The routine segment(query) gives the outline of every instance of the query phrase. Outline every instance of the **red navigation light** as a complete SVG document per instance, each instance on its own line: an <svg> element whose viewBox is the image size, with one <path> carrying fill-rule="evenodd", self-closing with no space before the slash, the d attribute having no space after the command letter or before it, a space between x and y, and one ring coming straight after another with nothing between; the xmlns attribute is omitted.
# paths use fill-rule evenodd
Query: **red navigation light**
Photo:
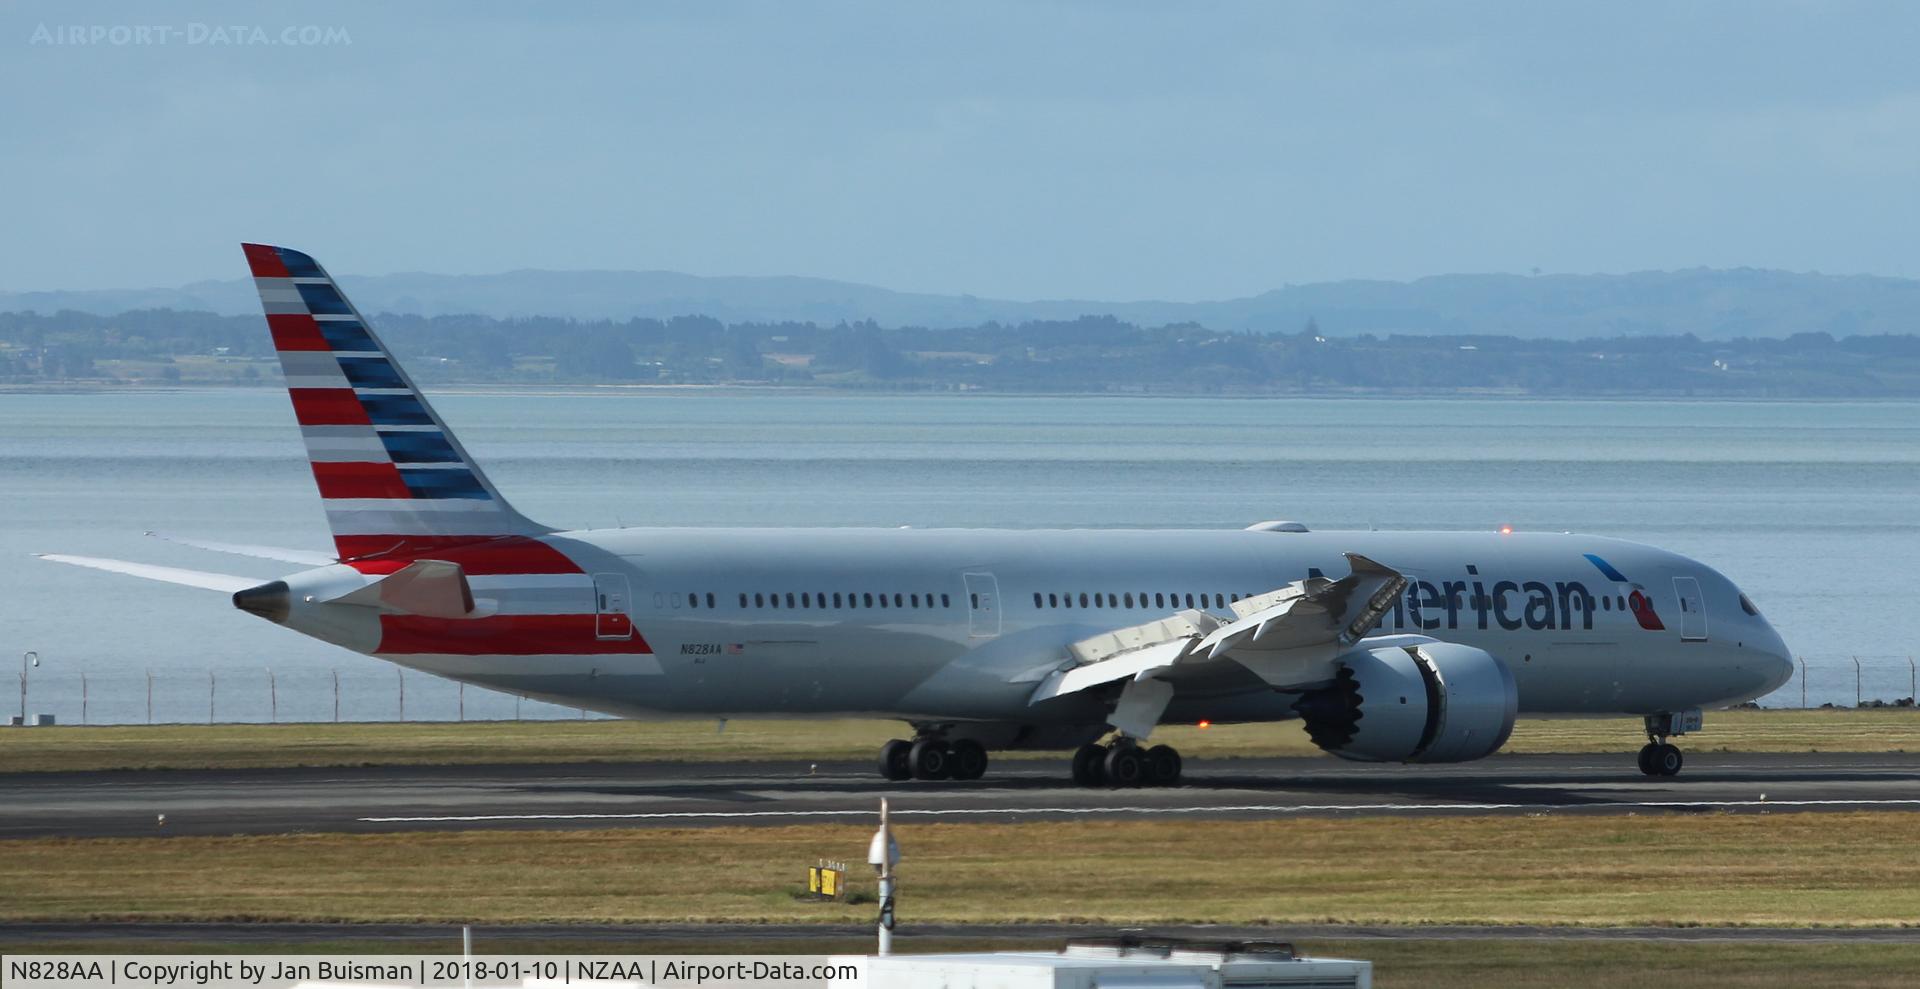
<svg viewBox="0 0 1920 989"><path fill-rule="evenodd" d="M1500 534L1505 535L1511 535L1513 532L1513 527L1509 524L1503 524L1499 530Z"/></svg>
<svg viewBox="0 0 1920 989"><path fill-rule="evenodd" d="M1197 727L1201 729L1207 729L1211 727L1212 721L1203 719L1197 723Z"/></svg>

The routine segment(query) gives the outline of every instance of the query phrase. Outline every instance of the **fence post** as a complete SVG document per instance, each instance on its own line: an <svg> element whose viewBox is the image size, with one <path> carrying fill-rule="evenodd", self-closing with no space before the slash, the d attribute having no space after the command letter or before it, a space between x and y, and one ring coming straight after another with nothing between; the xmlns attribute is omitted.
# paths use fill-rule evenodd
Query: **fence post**
<svg viewBox="0 0 1920 989"><path fill-rule="evenodd" d="M458 721L464 722L464 681L458 683Z"/></svg>
<svg viewBox="0 0 1920 989"><path fill-rule="evenodd" d="M270 694L270 723L277 723L277 680L272 670L268 667Z"/></svg>
<svg viewBox="0 0 1920 989"><path fill-rule="evenodd" d="M88 722L88 703L89 697L88 682L88 678L84 671L80 675L82 687L82 718L81 723L84 727Z"/></svg>
<svg viewBox="0 0 1920 989"><path fill-rule="evenodd" d="M1859 660L1857 656L1851 657L1856 670L1856 708L1860 708L1862 699L1861 678L1861 670Z"/></svg>
<svg viewBox="0 0 1920 989"><path fill-rule="evenodd" d="M208 723L211 725L215 723L215 712L216 680L214 672L209 669L209 719Z"/></svg>
<svg viewBox="0 0 1920 989"><path fill-rule="evenodd" d="M146 683L146 700L147 724L151 725L153 722L153 678L150 668L145 671Z"/></svg>
<svg viewBox="0 0 1920 989"><path fill-rule="evenodd" d="M1800 681L1802 698L1801 709L1807 709L1807 668L1804 656L1797 658L1800 668Z"/></svg>
<svg viewBox="0 0 1920 989"><path fill-rule="evenodd" d="M399 691L398 695L399 705L399 722L405 722L405 716L404 669L396 671L399 684Z"/></svg>
<svg viewBox="0 0 1920 989"><path fill-rule="evenodd" d="M521 696L516 694L515 697L515 711L514 720L517 722L521 720Z"/></svg>
<svg viewBox="0 0 1920 989"><path fill-rule="evenodd" d="M1909 654L1908 658L1910 669L1910 682L1909 703L1914 704L1920 704L1920 691L1916 691L1916 681L1920 679L1920 675L1916 675L1916 667L1914 657Z"/></svg>
<svg viewBox="0 0 1920 989"><path fill-rule="evenodd" d="M339 677L337 669L332 670L333 692L333 719L336 724L340 721L340 698Z"/></svg>

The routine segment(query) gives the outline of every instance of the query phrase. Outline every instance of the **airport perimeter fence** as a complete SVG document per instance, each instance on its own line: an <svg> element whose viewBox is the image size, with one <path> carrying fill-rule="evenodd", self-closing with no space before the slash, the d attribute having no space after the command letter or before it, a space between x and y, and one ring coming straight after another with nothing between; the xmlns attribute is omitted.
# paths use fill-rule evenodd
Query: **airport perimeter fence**
<svg viewBox="0 0 1920 989"><path fill-rule="evenodd" d="M42 723L50 716L53 724L226 724L230 723L431 722L595 719L603 716L395 667L390 673L222 668L193 672L179 670L99 673L54 670L44 658L38 669L28 663L7 722L26 714L28 724Z"/></svg>
<svg viewBox="0 0 1920 989"><path fill-rule="evenodd" d="M389 673L325 670L275 671L269 668L218 668L201 671L91 672L64 664L58 658L29 655L22 658L18 698L7 721L25 715L27 725L49 718L56 724L302 723L419 721L432 722L588 719L605 717L579 709L541 702L396 667ZM1793 681L1759 701L1760 707L1778 709L1832 707L1912 707L1920 677L1914 657L1887 655L1835 656L1803 656Z"/></svg>

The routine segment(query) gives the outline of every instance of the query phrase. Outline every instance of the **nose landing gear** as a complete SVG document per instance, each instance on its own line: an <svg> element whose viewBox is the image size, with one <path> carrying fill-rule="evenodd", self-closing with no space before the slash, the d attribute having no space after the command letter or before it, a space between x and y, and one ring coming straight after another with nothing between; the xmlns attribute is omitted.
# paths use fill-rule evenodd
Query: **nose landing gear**
<svg viewBox="0 0 1920 989"><path fill-rule="evenodd" d="M1679 748L1669 743L1659 742L1650 742L1640 750L1638 757L1638 765L1641 772L1649 776L1673 776L1678 774L1685 760Z"/></svg>
<svg viewBox="0 0 1920 989"><path fill-rule="evenodd" d="M1684 763L1684 758L1679 748L1666 740L1670 737L1700 730L1703 722L1702 712L1697 708L1686 711L1648 715L1644 720L1648 743L1638 753L1638 767L1644 775L1671 777L1679 773Z"/></svg>

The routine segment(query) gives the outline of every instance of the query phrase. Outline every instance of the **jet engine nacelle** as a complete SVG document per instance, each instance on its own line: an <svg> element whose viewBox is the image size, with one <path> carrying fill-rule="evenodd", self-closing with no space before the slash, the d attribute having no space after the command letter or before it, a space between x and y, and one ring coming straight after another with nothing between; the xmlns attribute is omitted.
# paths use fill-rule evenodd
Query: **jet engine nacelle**
<svg viewBox="0 0 1920 989"><path fill-rule="evenodd" d="M1332 686L1308 693L1295 705L1313 742L1334 755L1356 761L1426 763L1471 761L1492 754L1508 739L1517 714L1517 686L1511 671L1502 660L1480 649L1453 643L1427 642L1414 645L1375 647L1339 656L1339 672Z"/></svg>

